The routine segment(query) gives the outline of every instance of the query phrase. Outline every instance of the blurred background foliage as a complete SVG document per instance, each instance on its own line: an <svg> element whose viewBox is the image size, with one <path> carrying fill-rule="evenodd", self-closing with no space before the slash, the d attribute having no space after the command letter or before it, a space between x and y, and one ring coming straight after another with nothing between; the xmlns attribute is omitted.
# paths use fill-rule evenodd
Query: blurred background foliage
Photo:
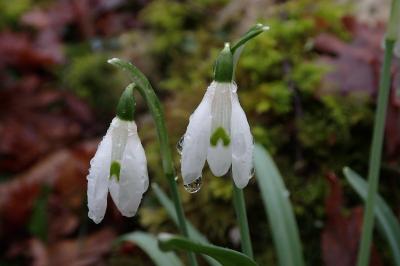
<svg viewBox="0 0 400 266"><path fill-rule="evenodd" d="M23 77L37 73L41 78L38 87L72 94L89 107L92 118L74 138L65 142L64 148L103 135L114 112L116 100L128 81L124 75L105 63L109 57L120 57L130 60L148 76L164 104L171 144L175 146L185 131L189 117L200 101L212 77L213 61L226 40L234 40L257 21L270 26L270 30L250 42L243 51L236 73L239 97L248 118L256 142L263 144L272 154L283 174L299 226L307 265L323 265L322 237L327 219L325 205L330 186L325 177L331 172L340 173L343 166L349 165L361 173L366 173L374 105L374 91L370 91L358 80L353 82L349 91L344 89L345 84L340 79L332 84L329 75L341 66L331 62L340 57L340 53L332 55L330 48L323 48L332 44L321 38L327 35L335 37L334 41L345 44L351 42L357 34L353 6L328 0L264 1L173 1L161 0L145 1L46 1L16 0L0 2L0 28L4 34L22 32L29 36L40 36L31 44L40 48L47 47L56 54L34 70L18 65L0 65L7 82L2 83L5 91ZM202 190L192 195L187 193L179 180L186 213L195 226L209 238L212 243L239 249L238 234L231 199L231 180L229 176L216 178L205 168ZM274 265L276 259L269 229L255 180L245 189L252 240L259 265ZM117 219L119 226L117 233L133 231L137 227L155 233L163 231L176 232L175 228L150 191L146 195L136 218L123 222L113 216L100 226L112 228L110 221ZM167 187L162 172L154 127L145 105L138 95L137 119L139 131L147 154L151 181ZM386 156L382 192L389 202L400 203L400 196L391 186L398 185L399 162L398 152ZM140 256L131 256L131 247L125 247L128 251L114 251L104 260L113 265L149 265L149 260L138 250ZM100 229L87 221L83 193L74 212L79 215L79 226L68 235L74 237ZM344 183L346 201L343 214L346 218L359 200ZM43 212L43 206L32 211L37 228L28 228L30 232L40 231L40 238L45 239L42 226L50 221L38 222L38 212ZM26 169L2 169L6 182ZM22 265L7 250L3 265ZM384 243L379 248L383 262L387 260ZM38 202L43 203L50 192L39 193ZM174 150L177 170L179 168L179 154ZM382 37L383 29L378 28L378 36ZM352 72L346 72L346 77L351 78ZM87 167L83 167L83 182ZM371 34L375 41L380 42L379 38ZM6 251L8 244L2 244Z"/></svg>

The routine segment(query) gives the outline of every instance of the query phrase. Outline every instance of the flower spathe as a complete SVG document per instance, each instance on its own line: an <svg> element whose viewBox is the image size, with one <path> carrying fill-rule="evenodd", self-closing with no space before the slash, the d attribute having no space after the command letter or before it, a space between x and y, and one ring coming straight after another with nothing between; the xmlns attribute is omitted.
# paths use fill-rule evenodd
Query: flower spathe
<svg viewBox="0 0 400 266"><path fill-rule="evenodd" d="M105 136L99 145L95 155L90 164L89 176L87 176L88 186L87 194L89 211L88 216L96 223L101 222L105 214L107 203L108 190L114 202L118 209L124 216L131 217L135 215L144 193L147 189L149 184L147 169L147 164L144 150L138 136L136 125L134 121L123 120L116 116L112 121L110 126Z"/></svg>
<svg viewBox="0 0 400 266"><path fill-rule="evenodd" d="M235 185L239 188L243 188L248 184L249 180L252 176L253 162L253 139L246 116L239 102L237 94L237 85L233 82L221 82L213 81L207 90L199 106L191 116L188 127L183 139L181 169L182 174L185 186L190 184L202 176L202 170L207 159L210 169L215 176L220 176L225 175L232 165L232 175Z"/></svg>

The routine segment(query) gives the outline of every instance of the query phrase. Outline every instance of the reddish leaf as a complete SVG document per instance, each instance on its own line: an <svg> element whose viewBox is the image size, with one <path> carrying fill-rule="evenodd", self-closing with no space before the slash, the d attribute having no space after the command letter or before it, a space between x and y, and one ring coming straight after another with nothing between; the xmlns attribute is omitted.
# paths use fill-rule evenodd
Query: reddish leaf
<svg viewBox="0 0 400 266"><path fill-rule="evenodd" d="M325 77L321 90L318 92L322 94L329 93L344 94L355 93L364 93L375 98L379 85L380 73L383 55L383 48L382 50L384 26L380 24L374 27L359 23L354 18L348 17L342 21L347 27L352 35L351 40L349 44L330 34L324 33L315 38L315 49L322 54L321 63L333 68ZM399 82L393 82L391 100L388 109L385 137L386 143L386 154L394 158L398 157L400 150L400 98L395 92ZM399 72L398 62L394 59L394 65L392 69L392 73ZM393 79L396 75L392 75Z"/></svg>
<svg viewBox="0 0 400 266"><path fill-rule="evenodd" d="M345 215L342 211L343 201L342 188L335 174L330 172L326 177L330 186L330 193L325 201L325 205L327 216L327 221L322 236L322 248L324 265L329 266L352 266L356 264L359 241L361 233L362 219L362 208L358 207L351 210L349 215ZM370 266L378 266L382 265L379 256L374 248L372 248L372 252Z"/></svg>
<svg viewBox="0 0 400 266"><path fill-rule="evenodd" d="M33 204L40 191L43 184L47 184L52 190L56 198L55 199L62 208L55 212L53 218L59 219L62 213L68 216L68 211L72 212L79 213L81 209L83 196L86 190L86 177L90 158L92 157L96 149L98 141L84 143L79 145L73 149L69 150L64 149L49 156L44 160L29 170L7 182L0 184L0 215L2 218L1 231L10 236L24 228L30 217ZM51 225L50 230L54 227L57 228L57 224ZM70 223L75 224L75 221L69 221Z"/></svg>
<svg viewBox="0 0 400 266"><path fill-rule="evenodd" d="M14 244L14 246L7 251L7 258L24 257L26 261L25 265L42 266L49 266L53 265L62 266L67 266L74 265L81 266L102 265L106 265L106 256L111 250L113 241L116 237L116 233L111 229L105 229L101 230L86 237L79 238L74 240L65 240L52 244L47 247L40 241L36 239L31 239Z"/></svg>
<svg viewBox="0 0 400 266"><path fill-rule="evenodd" d="M64 58L59 44L52 36L46 35L36 41L32 41L27 34L19 33L4 32L0 34L0 69L9 66L17 67L20 69L25 70L33 68L48 68L49 66L63 62Z"/></svg>
<svg viewBox="0 0 400 266"><path fill-rule="evenodd" d="M12 171L15 172L24 169L30 165L43 155L67 144L77 140L85 134L90 133L88 129L88 125L93 122L93 116L87 105L68 93L53 91L44 91L33 94L29 92L10 90L0 91L0 103L3 107L0 117L0 135L2 139L0 143L0 170Z"/></svg>

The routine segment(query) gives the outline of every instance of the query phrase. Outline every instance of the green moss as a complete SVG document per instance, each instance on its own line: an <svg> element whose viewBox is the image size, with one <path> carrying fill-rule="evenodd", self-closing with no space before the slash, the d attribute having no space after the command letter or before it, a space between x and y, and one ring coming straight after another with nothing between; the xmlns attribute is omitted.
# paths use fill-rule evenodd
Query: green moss
<svg viewBox="0 0 400 266"><path fill-rule="evenodd" d="M30 0L14 0L12 1L0 1L0 29L6 26L11 25L15 25L18 21L21 15L32 7L32 1Z"/></svg>
<svg viewBox="0 0 400 266"><path fill-rule="evenodd" d="M108 56L101 54L86 54L73 58L71 64L67 66L65 73L63 77L67 88L71 90L79 97L85 100L100 114L110 113L114 114L119 95L124 87L122 80L119 75L116 74L116 70L107 63Z"/></svg>

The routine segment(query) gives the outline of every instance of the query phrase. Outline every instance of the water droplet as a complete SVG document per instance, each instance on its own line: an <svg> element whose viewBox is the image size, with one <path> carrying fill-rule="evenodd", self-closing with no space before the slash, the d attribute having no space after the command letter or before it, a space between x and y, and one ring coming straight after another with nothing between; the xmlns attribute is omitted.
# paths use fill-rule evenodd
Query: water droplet
<svg viewBox="0 0 400 266"><path fill-rule="evenodd" d="M199 191L201 187L202 183L202 177L200 177L198 178L191 183L186 185L184 185L185 190L190 193L195 193Z"/></svg>
<svg viewBox="0 0 400 266"><path fill-rule="evenodd" d="M250 172L250 178L254 177L255 173L255 169L253 165Z"/></svg>
<svg viewBox="0 0 400 266"><path fill-rule="evenodd" d="M179 178L177 177L179 176L175 176L174 180L177 182Z"/></svg>
<svg viewBox="0 0 400 266"><path fill-rule="evenodd" d="M177 150L180 155L182 155L183 146L184 142L184 136L182 136L178 142L176 146Z"/></svg>

